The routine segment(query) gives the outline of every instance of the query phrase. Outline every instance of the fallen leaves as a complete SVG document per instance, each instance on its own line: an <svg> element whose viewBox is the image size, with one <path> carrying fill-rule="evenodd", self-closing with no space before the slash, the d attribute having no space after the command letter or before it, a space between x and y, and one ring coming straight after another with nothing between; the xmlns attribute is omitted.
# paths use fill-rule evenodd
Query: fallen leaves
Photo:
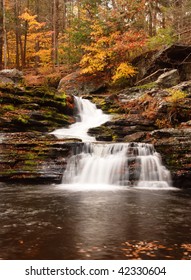
<svg viewBox="0 0 191 280"><path fill-rule="evenodd" d="M173 244L169 245L163 244L157 240L153 241L144 241L130 240L120 244L119 247L114 246L110 245L111 246L102 245L104 246L88 246L82 243L77 243L76 245L77 251L81 259L122 259L137 260L156 259L154 260L160 259L164 259L162 260L168 259L191 260L191 244L187 243L183 244Z"/></svg>

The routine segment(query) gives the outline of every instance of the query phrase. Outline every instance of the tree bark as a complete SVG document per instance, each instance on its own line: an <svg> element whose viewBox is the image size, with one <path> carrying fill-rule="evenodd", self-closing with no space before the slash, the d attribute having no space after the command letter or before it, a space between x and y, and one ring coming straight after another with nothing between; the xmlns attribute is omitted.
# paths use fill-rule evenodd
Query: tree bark
<svg viewBox="0 0 191 280"><path fill-rule="evenodd" d="M37 18L37 22L39 19L39 15L40 9L39 4L39 0L35 0L35 11L37 16L36 20ZM35 68L36 72L39 65L39 56L37 55L35 55ZM40 48L40 44L38 38L35 43L35 52L38 52Z"/></svg>
<svg viewBox="0 0 191 280"><path fill-rule="evenodd" d="M52 55L53 63L53 68L56 65L58 65L58 44L59 28L59 15L58 17L59 11L59 0L54 0L53 3L53 35L52 39L53 51Z"/></svg>
<svg viewBox="0 0 191 280"><path fill-rule="evenodd" d="M18 0L15 0L14 4L14 8L15 24L15 31L16 47L16 52L15 56L16 68L19 69L20 67L20 59L19 46L20 42L19 37L19 21L18 17L19 15Z"/></svg>
<svg viewBox="0 0 191 280"><path fill-rule="evenodd" d="M4 68L3 67L3 51L4 37L3 22L4 22L3 15L4 7L3 3L4 4L3 0L0 0L0 69Z"/></svg>

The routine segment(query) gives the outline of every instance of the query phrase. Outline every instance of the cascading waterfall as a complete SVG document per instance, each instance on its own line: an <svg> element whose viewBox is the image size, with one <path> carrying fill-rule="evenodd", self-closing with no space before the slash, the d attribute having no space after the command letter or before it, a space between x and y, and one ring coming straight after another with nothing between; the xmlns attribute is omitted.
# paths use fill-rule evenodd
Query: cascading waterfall
<svg viewBox="0 0 191 280"><path fill-rule="evenodd" d="M163 166L159 155L151 144L137 143L117 143L113 144L93 143L84 143L81 151L77 150L69 160L63 176L63 184L103 184L125 186L133 186L145 188L151 187L154 188L156 187L165 188L170 186L171 179L170 172Z"/></svg>
<svg viewBox="0 0 191 280"><path fill-rule="evenodd" d="M88 100L80 97L74 97L76 108L76 123L72 125L68 128L58 129L51 133L55 135L59 138L81 138L84 143L77 145L72 155L69 159L63 176L62 184L85 185L92 185L100 186L104 185L127 186L133 186L142 188L146 188L150 187L155 188L166 188L170 186L171 182L170 172L162 164L160 156L151 144L139 143L104 143L96 142L94 138L88 135L88 129L94 127L99 126L109 120L111 120L109 116L105 114L92 103Z"/></svg>
<svg viewBox="0 0 191 280"><path fill-rule="evenodd" d="M103 113L101 109L97 109L95 104L94 104L88 100L81 97L78 97L74 96L74 100L76 109L76 123L72 124L69 128L65 128L57 129L50 134L54 134L57 138L63 139L61 138L78 138L82 140L83 141L95 141L95 138L88 135L87 133L89 129L90 128L99 126L104 123L110 120L110 116Z"/></svg>

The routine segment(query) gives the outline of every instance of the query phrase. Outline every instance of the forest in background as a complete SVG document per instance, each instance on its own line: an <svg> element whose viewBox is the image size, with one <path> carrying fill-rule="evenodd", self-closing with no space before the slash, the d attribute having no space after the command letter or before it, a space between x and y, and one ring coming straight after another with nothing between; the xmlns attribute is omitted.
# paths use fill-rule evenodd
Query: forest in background
<svg viewBox="0 0 191 280"><path fill-rule="evenodd" d="M133 58L149 50L159 49L165 45L169 45L173 43L191 44L191 0L134 0L44 0L0 0L0 68L35 69L36 73L50 73L63 66L67 73L81 66L83 73L90 74L97 74L101 72L114 82L116 82L135 74L136 70L131 63Z"/></svg>

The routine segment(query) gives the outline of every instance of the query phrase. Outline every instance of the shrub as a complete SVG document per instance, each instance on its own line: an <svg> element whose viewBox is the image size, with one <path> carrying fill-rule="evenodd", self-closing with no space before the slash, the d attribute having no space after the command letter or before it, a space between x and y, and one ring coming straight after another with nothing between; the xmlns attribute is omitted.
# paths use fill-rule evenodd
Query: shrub
<svg viewBox="0 0 191 280"><path fill-rule="evenodd" d="M130 64L128 63L124 63L124 62L120 64L117 69L115 73L112 78L114 84L125 84L128 78L132 77L133 76L137 73L136 69Z"/></svg>
<svg viewBox="0 0 191 280"><path fill-rule="evenodd" d="M186 98L187 94L186 93L182 91L177 89L171 89L173 88L165 90L171 95L168 97L167 96L167 101L174 103L176 103L182 99Z"/></svg>

